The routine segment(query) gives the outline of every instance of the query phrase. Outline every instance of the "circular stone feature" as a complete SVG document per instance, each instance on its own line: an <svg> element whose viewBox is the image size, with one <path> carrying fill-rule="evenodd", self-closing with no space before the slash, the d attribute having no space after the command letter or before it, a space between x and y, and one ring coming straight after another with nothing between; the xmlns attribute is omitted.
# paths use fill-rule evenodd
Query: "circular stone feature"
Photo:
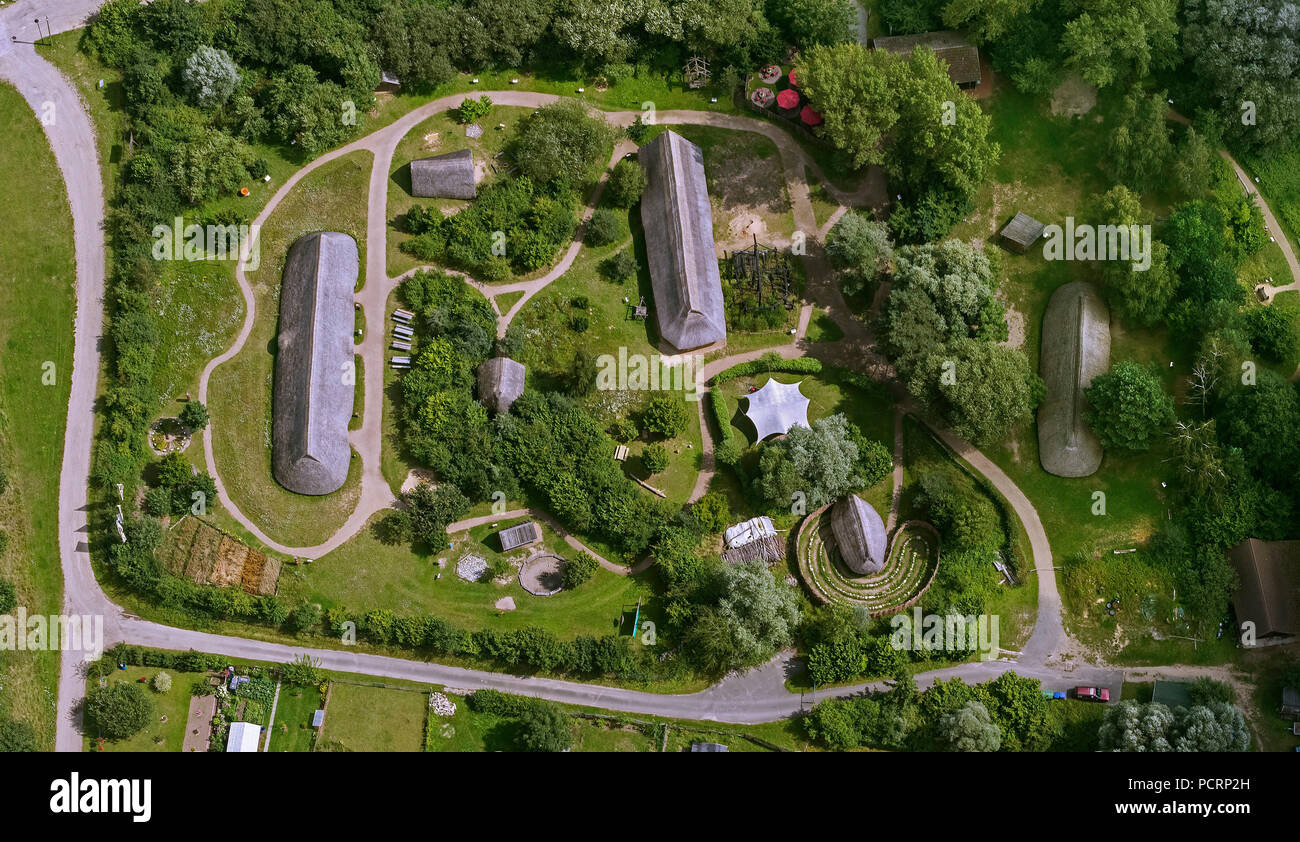
<svg viewBox="0 0 1300 842"><path fill-rule="evenodd" d="M535 596L552 596L563 589L563 573L564 559L553 554L540 554L528 559L520 569L519 581L524 590Z"/></svg>

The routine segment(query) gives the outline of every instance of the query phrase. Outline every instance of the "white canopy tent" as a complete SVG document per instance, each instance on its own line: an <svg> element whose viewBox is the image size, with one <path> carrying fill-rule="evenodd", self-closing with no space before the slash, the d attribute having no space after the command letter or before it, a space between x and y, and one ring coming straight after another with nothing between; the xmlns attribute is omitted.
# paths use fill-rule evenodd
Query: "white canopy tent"
<svg viewBox="0 0 1300 842"><path fill-rule="evenodd" d="M801 383L783 384L771 378L762 388L748 396L749 403L745 413L757 430L758 442L770 436L785 434L794 426L810 427L807 416L810 400L800 392Z"/></svg>

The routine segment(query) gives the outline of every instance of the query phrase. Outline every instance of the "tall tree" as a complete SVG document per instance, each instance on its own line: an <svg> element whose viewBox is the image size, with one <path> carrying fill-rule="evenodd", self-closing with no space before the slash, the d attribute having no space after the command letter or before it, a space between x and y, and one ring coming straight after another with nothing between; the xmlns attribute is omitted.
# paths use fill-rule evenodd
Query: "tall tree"
<svg viewBox="0 0 1300 842"><path fill-rule="evenodd" d="M1131 361L1123 361L1113 365L1109 371L1095 377L1084 393L1089 405L1084 416L1104 447L1136 451L1148 450L1158 434L1167 429L1175 420L1172 399L1150 369Z"/></svg>

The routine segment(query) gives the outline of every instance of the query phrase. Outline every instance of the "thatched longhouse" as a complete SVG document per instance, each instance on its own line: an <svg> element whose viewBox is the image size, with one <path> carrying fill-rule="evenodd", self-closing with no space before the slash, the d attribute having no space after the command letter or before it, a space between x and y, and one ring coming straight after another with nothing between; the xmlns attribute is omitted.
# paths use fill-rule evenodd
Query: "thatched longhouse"
<svg viewBox="0 0 1300 842"><path fill-rule="evenodd" d="M417 197L432 198L473 199L476 195L475 170L472 150L465 149L457 151L412 161L410 167L412 194Z"/></svg>
<svg viewBox="0 0 1300 842"><path fill-rule="evenodd" d="M1081 477L1091 475L1100 467L1104 449L1084 418L1085 397L1083 393L1094 377L1108 370L1110 345L1109 309L1094 287L1086 282L1072 282L1059 287L1052 295L1043 318L1040 358L1040 374L1046 386L1046 397L1037 411L1040 460L1045 471L1061 477Z"/></svg>
<svg viewBox="0 0 1300 842"><path fill-rule="evenodd" d="M305 495L325 495L338 489L346 482L350 461L348 426L353 411L354 385L346 375L354 363L353 324L353 295L359 269L358 246L350 236L333 232L304 235L289 248L282 284L273 391L272 462L274 478L287 489Z"/></svg>
<svg viewBox="0 0 1300 842"><path fill-rule="evenodd" d="M862 575L873 575L883 569L886 560L887 540L885 525L880 515L872 506L852 493L833 504L831 511L831 527L842 561L853 571Z"/></svg>
<svg viewBox="0 0 1300 842"><path fill-rule="evenodd" d="M641 203L641 213L660 335L677 350L685 351L719 342L727 337L723 296L714 242L712 217L701 148L672 131L666 131L640 149L639 157L648 177Z"/></svg>

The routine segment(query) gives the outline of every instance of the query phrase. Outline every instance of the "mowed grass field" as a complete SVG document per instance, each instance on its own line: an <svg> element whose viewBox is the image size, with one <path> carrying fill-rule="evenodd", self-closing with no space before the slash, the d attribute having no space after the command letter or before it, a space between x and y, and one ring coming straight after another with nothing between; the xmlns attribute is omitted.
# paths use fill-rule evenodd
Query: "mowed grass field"
<svg viewBox="0 0 1300 842"><path fill-rule="evenodd" d="M261 266L247 275L256 299L256 319L250 336L240 354L213 371L208 394L217 466L227 490L241 510L273 538L291 546L305 546L323 542L347 519L359 496L360 460L354 456L347 483L340 490L322 497L299 496L278 485L271 472L272 393L281 278L288 249L303 234L333 230L351 235L358 242L361 272L365 272L367 187L373 156L368 152L356 152L330 162L304 177L269 217L261 233Z"/></svg>
<svg viewBox="0 0 1300 842"><path fill-rule="evenodd" d="M423 749L423 731L429 700L429 692L352 684L334 681L331 685L325 723L316 746L317 751L416 752Z"/></svg>
<svg viewBox="0 0 1300 842"><path fill-rule="evenodd" d="M75 268L71 219L62 178L40 123L24 99L11 86L0 84L0 122L7 127L0 149L0 178L6 186L7 201L0 202L0 379L0 461L9 477L9 488L0 497L0 529L9 536L8 546L0 552L0 576L14 583L20 604L31 614L57 612L62 601L62 581L57 540L57 497L72 364ZM0 712L29 723L36 730L39 746L53 750L58 664L58 654L0 651ZM52 374L52 385L44 385L43 374Z"/></svg>
<svg viewBox="0 0 1300 842"><path fill-rule="evenodd" d="M208 673L189 673L150 667L132 667L124 670L115 670L104 679L108 685L119 683L139 683L142 677L150 682L158 672L167 672L173 679L172 688L164 693L155 692L149 683L141 684L154 706L154 714L149 725L128 739L105 743L104 750L111 752L182 752L189 716L189 709L193 685L208 678ZM91 750L98 733L92 730L83 737L84 750ZM87 682L87 693L97 687L99 678L93 675Z"/></svg>

